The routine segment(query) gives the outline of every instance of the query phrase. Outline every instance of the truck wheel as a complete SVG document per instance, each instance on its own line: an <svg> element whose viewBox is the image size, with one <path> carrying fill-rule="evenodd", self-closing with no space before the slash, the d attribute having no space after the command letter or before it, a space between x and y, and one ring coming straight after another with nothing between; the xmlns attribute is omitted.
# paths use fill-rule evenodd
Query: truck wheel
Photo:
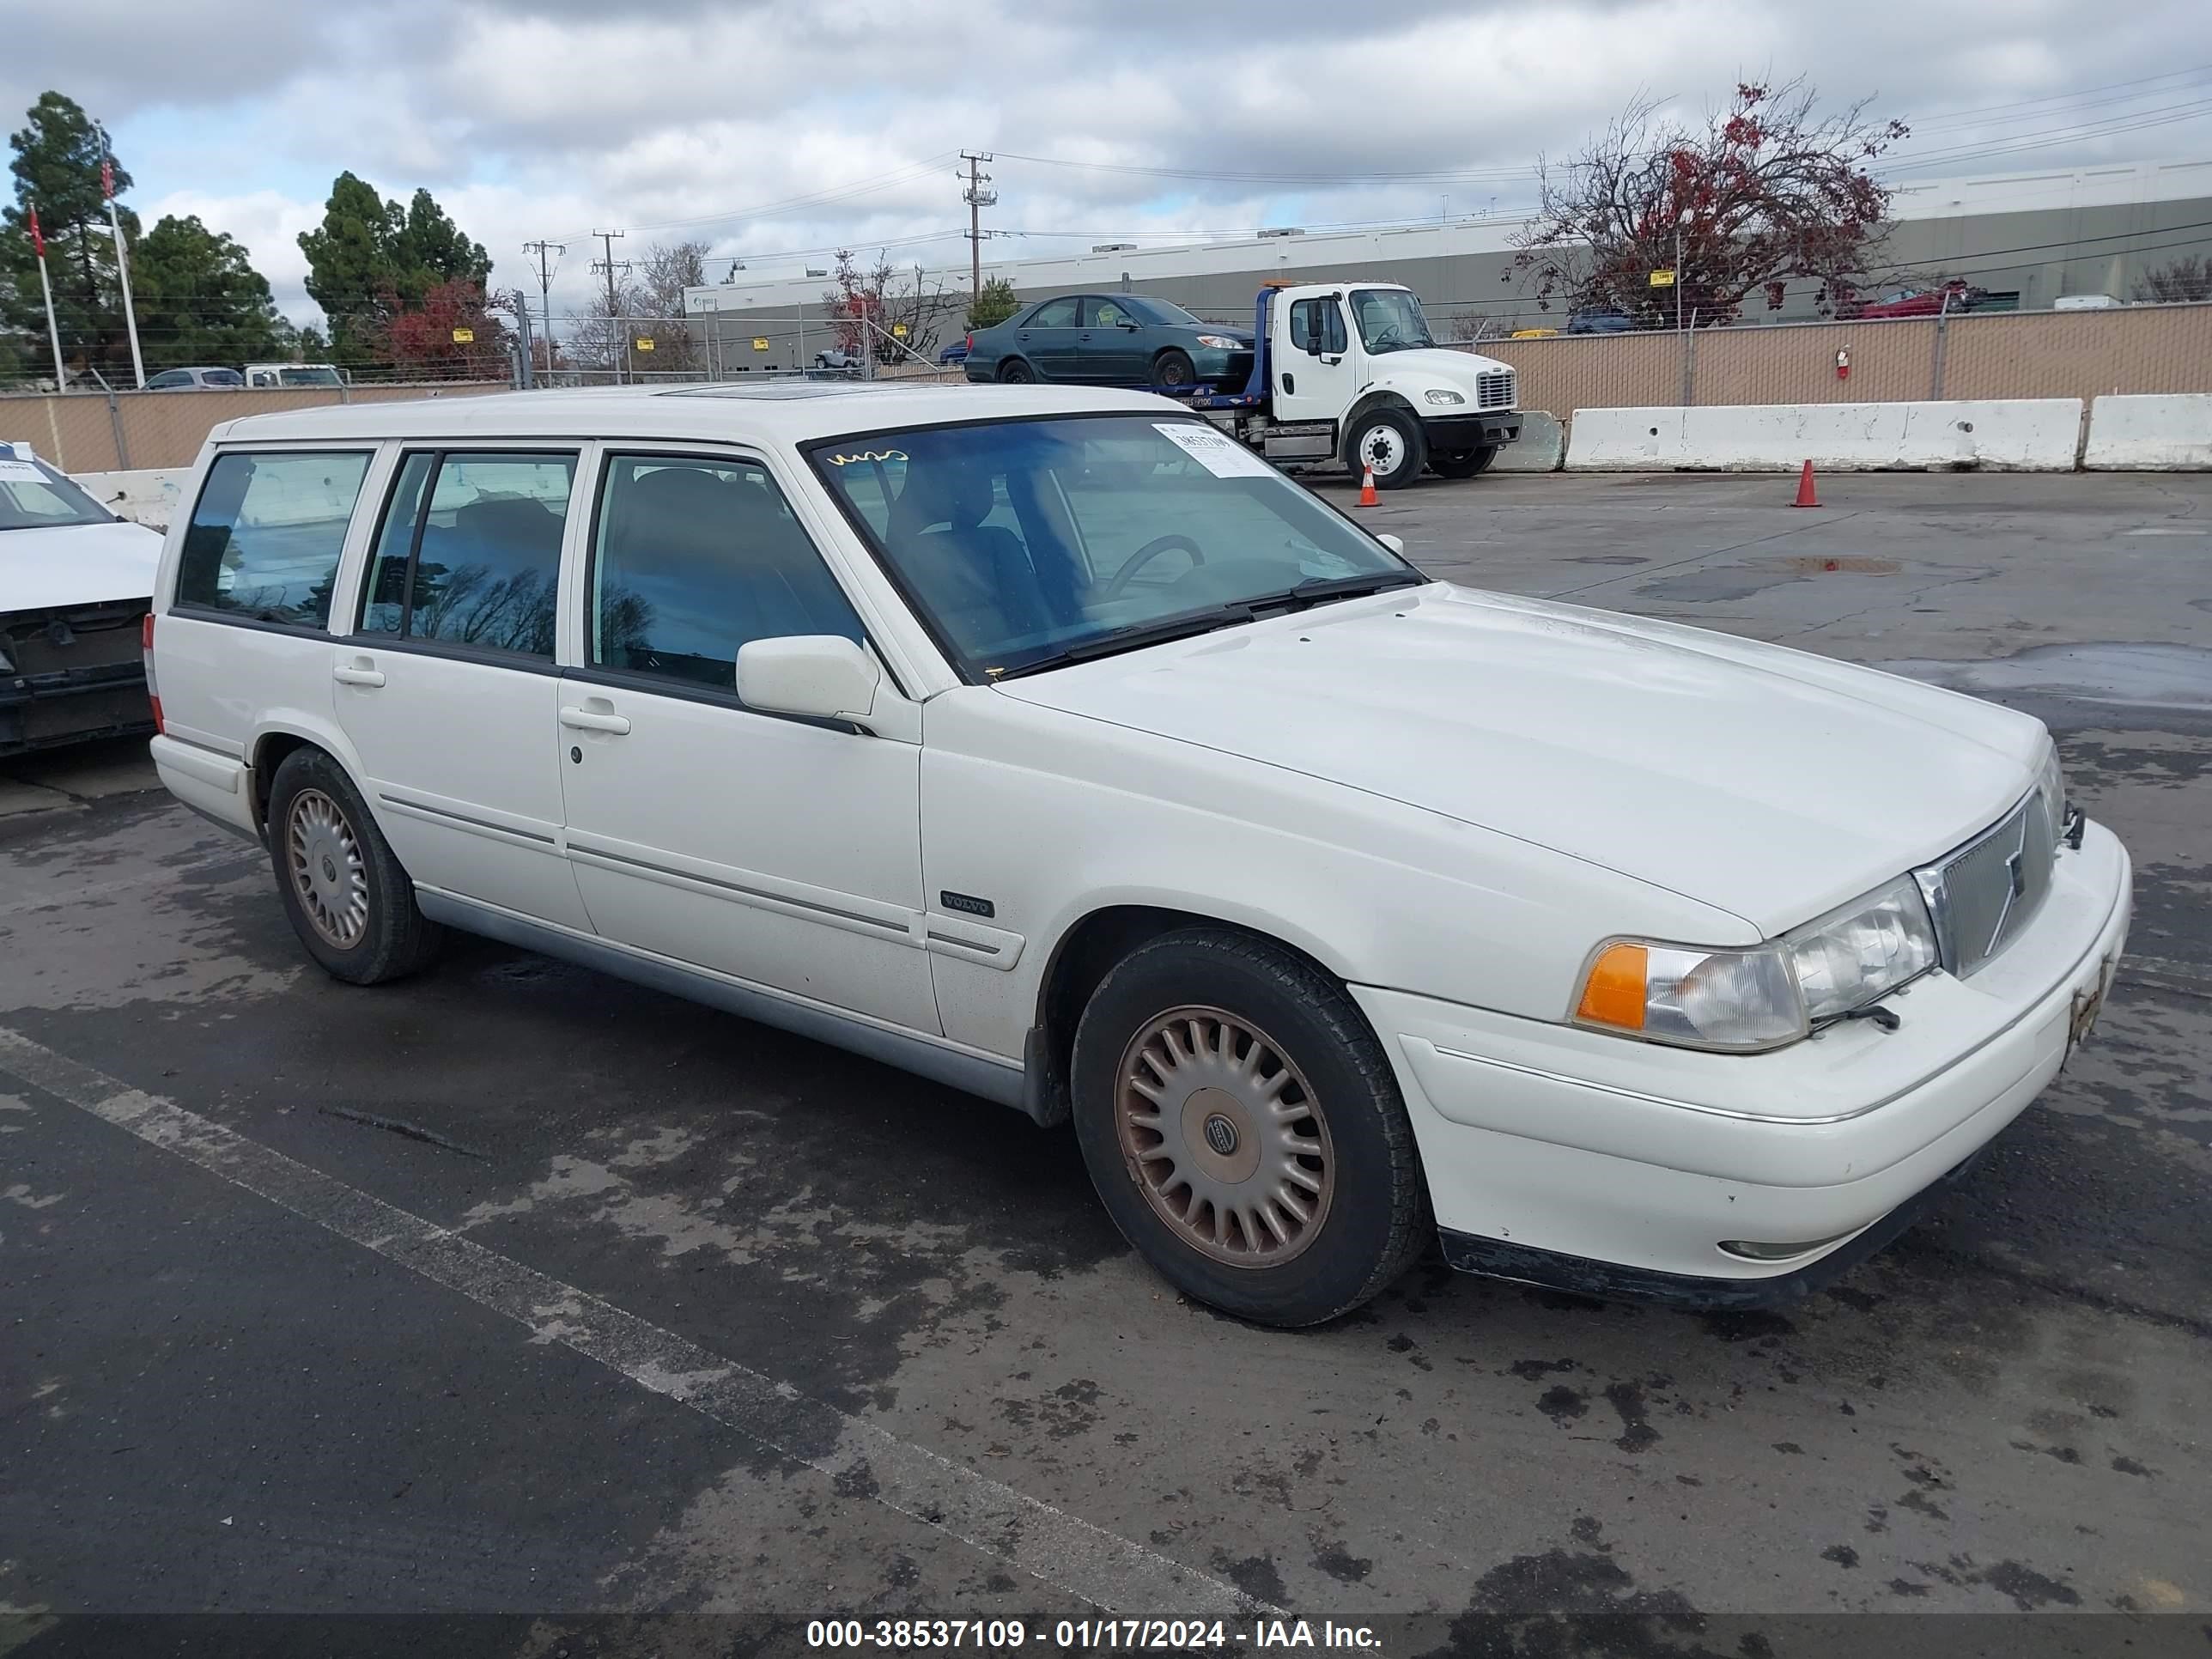
<svg viewBox="0 0 2212 1659"><path fill-rule="evenodd" d="M1409 413L1389 404L1376 407L1355 420L1346 457L1347 467L1356 483L1370 466L1377 489L1390 489L1405 487L1418 479L1427 460L1425 442L1419 423Z"/></svg>
<svg viewBox="0 0 2212 1659"><path fill-rule="evenodd" d="M1019 358L1007 358L999 366L998 379L1003 384L1033 384L1036 378L1035 372L1030 364Z"/></svg>
<svg viewBox="0 0 2212 1659"><path fill-rule="evenodd" d="M1288 1328L1319 1323L1352 1310L1385 1288L1425 1245L1433 1228L1425 1185L1406 1109L1384 1051L1341 985L1280 946L1225 929L1198 927L1171 933L1139 946L1107 974L1084 1012L1075 1038L1073 1075L1075 1130L1092 1182L1122 1233L1158 1272L1187 1295L1243 1319Z"/></svg>
<svg viewBox="0 0 2212 1659"><path fill-rule="evenodd" d="M1446 478L1461 479L1474 477L1487 469L1498 453L1498 445L1462 450L1433 452L1429 462L1435 471Z"/></svg>
<svg viewBox="0 0 2212 1659"><path fill-rule="evenodd" d="M371 984L404 976L428 964L442 942L443 930L421 914L412 884L343 768L325 751L301 746L285 757L270 781L267 835L279 890L288 917L306 950L331 975L356 984Z"/></svg>
<svg viewBox="0 0 2212 1659"><path fill-rule="evenodd" d="M1180 389L1192 385L1195 379L1194 366L1189 356L1179 349L1170 349L1163 352L1155 359L1153 368L1153 384L1164 387Z"/></svg>

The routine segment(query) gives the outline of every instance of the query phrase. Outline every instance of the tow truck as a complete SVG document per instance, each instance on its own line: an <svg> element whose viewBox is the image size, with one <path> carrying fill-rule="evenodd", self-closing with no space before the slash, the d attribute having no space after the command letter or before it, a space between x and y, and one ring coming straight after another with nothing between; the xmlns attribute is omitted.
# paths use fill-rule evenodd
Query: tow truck
<svg viewBox="0 0 2212 1659"><path fill-rule="evenodd" d="M1486 469L1504 445L1518 441L1522 425L1516 371L1498 360L1436 344L1414 293L1396 284L1354 281L1296 285L1273 283L1259 290L1255 304L1253 371L1242 390L1226 392L1210 384L1158 392L1195 410L1272 463L1324 467L1340 464L1358 478L1371 469L1378 489L1404 488L1428 469L1451 479L1470 477Z"/></svg>

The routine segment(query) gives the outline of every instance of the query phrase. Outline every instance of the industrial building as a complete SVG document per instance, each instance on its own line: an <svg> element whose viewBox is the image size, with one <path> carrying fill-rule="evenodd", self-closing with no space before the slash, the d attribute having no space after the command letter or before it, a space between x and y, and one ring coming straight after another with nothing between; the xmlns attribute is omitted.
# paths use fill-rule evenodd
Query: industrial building
<svg viewBox="0 0 2212 1659"><path fill-rule="evenodd" d="M2212 257L2212 161L2136 162L1897 184L1886 253L1889 269L1943 277L1959 276L2027 310L2048 309L2060 296L2103 294L2124 301L2146 271L2189 256ZM985 262L984 277L1006 277L1024 301L1064 292L1119 290L1160 295L1212 320L1249 320L1253 294L1264 281L1370 277L1404 283L1419 294L1438 337L1468 340L1565 323L1558 301L1547 309L1532 293L1533 279L1514 264L1514 240L1523 221L1500 216L1343 231L1288 228L1233 240L1165 246L1105 245L1078 256ZM752 277L739 270L730 282L685 290L686 309L713 373L803 367L832 342L822 274ZM898 287L912 283L939 302L913 342L927 352L963 333L971 275L966 264L902 270ZM1748 308L1738 325L1808 320L1820 314L1817 283L1792 283L1778 312Z"/></svg>

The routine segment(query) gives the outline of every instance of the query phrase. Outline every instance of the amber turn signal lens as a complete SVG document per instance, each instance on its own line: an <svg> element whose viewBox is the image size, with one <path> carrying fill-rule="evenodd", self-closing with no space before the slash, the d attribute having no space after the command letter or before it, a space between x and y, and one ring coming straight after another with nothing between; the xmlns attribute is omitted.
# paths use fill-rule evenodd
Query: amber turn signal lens
<svg viewBox="0 0 2212 1659"><path fill-rule="evenodd" d="M1644 1025L1647 1001L1648 950L1641 945L1622 943L1613 945L1601 952L1589 971L1577 1012L1578 1018L1629 1030L1641 1030Z"/></svg>

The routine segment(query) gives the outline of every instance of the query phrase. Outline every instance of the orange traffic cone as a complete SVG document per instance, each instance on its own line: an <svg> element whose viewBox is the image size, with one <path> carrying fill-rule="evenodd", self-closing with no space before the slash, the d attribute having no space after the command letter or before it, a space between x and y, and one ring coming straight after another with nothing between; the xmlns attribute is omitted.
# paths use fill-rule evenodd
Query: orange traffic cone
<svg viewBox="0 0 2212 1659"><path fill-rule="evenodd" d="M1371 464L1364 468L1362 484L1356 505L1361 507L1368 507L1380 505Z"/></svg>
<svg viewBox="0 0 2212 1659"><path fill-rule="evenodd" d="M1818 507L1820 504L1816 495L1813 462L1808 458L1802 465L1797 492L1793 506L1798 507Z"/></svg>

